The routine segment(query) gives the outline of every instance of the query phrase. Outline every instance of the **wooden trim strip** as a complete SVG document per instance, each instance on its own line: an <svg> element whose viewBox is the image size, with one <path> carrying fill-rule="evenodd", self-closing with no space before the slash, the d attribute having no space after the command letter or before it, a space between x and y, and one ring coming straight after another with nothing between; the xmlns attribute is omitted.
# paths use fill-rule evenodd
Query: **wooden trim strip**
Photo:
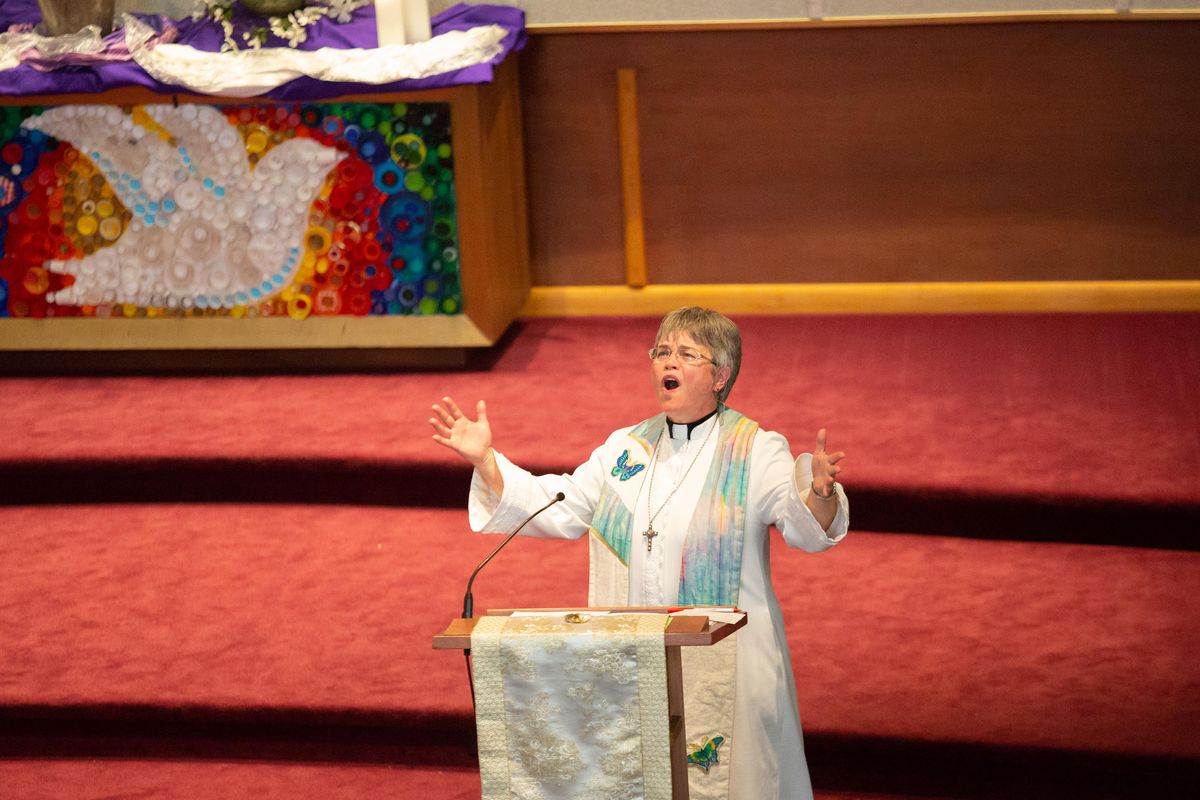
<svg viewBox="0 0 1200 800"><path fill-rule="evenodd" d="M1200 312L1200 280L1166 280L1158 281L1062 281L762 284L656 285L639 289L617 286L534 287L520 317L583 316L658 316L683 305L711 306L729 314L763 315L828 314L1063 312Z"/></svg>
<svg viewBox="0 0 1200 800"><path fill-rule="evenodd" d="M498 337L490 338L465 314L448 315L369 317L336 316L312 317L298 322L287 317L253 318L218 317L103 319L82 317L40 318L8 318L0 320L0 351L177 350L232 350L275 349L282 350L382 348L443 348L491 346Z"/></svg>
<svg viewBox="0 0 1200 800"><path fill-rule="evenodd" d="M1125 11L1096 9L1092 10L1067 10L1036 12L967 12L919 15L823 17L818 19L804 17L769 19L734 19L561 23L535 23L527 26L526 32L537 35L613 33L702 32L910 26L1049 22L1095 22L1200 21L1200 9L1132 9Z"/></svg>
<svg viewBox="0 0 1200 800"><path fill-rule="evenodd" d="M618 134L623 218L626 282L629 287L644 287L647 281L639 139L640 135L638 126L636 70L631 68L617 69L618 107Z"/></svg>

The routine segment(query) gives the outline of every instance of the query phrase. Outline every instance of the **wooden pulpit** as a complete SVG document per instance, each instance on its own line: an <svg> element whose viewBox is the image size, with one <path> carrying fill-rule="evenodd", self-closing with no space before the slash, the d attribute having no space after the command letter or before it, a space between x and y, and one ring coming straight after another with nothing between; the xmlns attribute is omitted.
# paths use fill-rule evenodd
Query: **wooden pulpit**
<svg viewBox="0 0 1200 800"><path fill-rule="evenodd" d="M711 646L731 635L746 624L746 614L742 611L738 620L733 622L716 621L702 614L704 608L696 608L688 615L671 616L664 637L666 656L672 796L673 800L684 800L688 799L687 749L682 668L680 646ZM470 650L472 634L478 618L458 618L452 620L446 629L433 637L433 648L440 650ZM490 616L511 615L519 610L547 614L560 613L564 614L603 611L626 613L646 613L669 614L680 609L645 607L596 608L575 608L547 609L494 609L487 612Z"/></svg>

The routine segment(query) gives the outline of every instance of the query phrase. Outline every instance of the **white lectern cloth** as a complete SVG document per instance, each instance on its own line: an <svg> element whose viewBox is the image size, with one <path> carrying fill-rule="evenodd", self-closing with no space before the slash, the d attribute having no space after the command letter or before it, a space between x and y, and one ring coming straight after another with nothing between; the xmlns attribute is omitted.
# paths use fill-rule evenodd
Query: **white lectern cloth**
<svg viewBox="0 0 1200 800"><path fill-rule="evenodd" d="M669 617L658 614L612 614L591 616L580 622L567 622L564 613L545 616L481 617L472 634L477 727L483 800L593 798L668 800L672 794L664 632Z"/></svg>

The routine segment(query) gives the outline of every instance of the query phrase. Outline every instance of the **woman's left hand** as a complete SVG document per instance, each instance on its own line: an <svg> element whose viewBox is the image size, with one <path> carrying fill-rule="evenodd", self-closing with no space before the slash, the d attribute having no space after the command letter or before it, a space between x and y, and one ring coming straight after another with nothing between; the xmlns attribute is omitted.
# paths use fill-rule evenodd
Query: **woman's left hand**
<svg viewBox="0 0 1200 800"><path fill-rule="evenodd" d="M842 468L838 463L847 455L841 451L831 454L826 451L826 444L827 430L823 428L818 431L814 452L811 463L813 489L820 495L829 496L834 490L834 484Z"/></svg>

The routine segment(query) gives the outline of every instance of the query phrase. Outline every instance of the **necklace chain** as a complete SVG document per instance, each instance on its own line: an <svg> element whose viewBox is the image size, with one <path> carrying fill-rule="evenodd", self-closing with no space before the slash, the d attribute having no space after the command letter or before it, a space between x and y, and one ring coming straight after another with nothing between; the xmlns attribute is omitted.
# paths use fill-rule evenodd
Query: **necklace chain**
<svg viewBox="0 0 1200 800"><path fill-rule="evenodd" d="M686 479L692 468L696 463L713 432L719 425L719 420L714 420L702 443L681 477L674 487L656 511L651 512L651 498L653 491L653 479L656 472L658 449L666 429L661 432L656 440L651 461L647 495L648 529L643 535L647 538L647 550L651 549L654 536L653 521L670 501Z"/></svg>

